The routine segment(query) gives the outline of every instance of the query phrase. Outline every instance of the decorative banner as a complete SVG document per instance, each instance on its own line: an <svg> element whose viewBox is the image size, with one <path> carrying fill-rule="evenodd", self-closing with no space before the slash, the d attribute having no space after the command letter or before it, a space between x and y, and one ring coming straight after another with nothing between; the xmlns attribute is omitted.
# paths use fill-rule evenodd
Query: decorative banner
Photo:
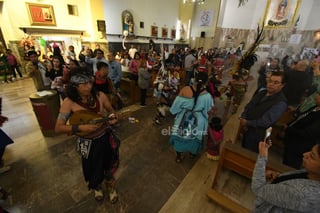
<svg viewBox="0 0 320 213"><path fill-rule="evenodd" d="M292 44L299 44L301 40L302 35L300 34L292 34L290 37L289 43Z"/></svg>
<svg viewBox="0 0 320 213"><path fill-rule="evenodd" d="M200 17L199 21L199 25L202 26L210 26L212 25L213 15L214 14L213 10L203 10L205 11L201 11L200 14L199 19Z"/></svg>

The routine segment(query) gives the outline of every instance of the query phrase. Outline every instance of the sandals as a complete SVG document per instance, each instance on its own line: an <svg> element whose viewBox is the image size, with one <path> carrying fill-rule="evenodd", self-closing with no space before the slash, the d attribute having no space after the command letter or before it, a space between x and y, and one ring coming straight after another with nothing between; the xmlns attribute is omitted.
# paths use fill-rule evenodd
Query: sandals
<svg viewBox="0 0 320 213"><path fill-rule="evenodd" d="M117 192L115 188L115 179L113 178L110 180L106 181L106 187L108 191L109 199L109 200L111 204L115 204L118 200L118 196Z"/></svg>
<svg viewBox="0 0 320 213"><path fill-rule="evenodd" d="M118 195L115 189L111 189L109 192L109 200L111 204L115 204L118 200Z"/></svg>
<svg viewBox="0 0 320 213"><path fill-rule="evenodd" d="M104 196L102 190L100 189L96 190L94 190L94 194L95 200L99 202L103 201Z"/></svg>
<svg viewBox="0 0 320 213"><path fill-rule="evenodd" d="M177 155L175 160L177 164L178 163L181 163L183 161L184 157L185 156L179 155Z"/></svg>

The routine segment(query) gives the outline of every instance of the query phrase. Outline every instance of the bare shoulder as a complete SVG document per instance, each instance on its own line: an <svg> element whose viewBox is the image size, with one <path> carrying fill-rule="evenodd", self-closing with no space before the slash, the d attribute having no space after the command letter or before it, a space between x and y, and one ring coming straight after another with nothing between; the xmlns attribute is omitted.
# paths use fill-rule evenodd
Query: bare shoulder
<svg viewBox="0 0 320 213"><path fill-rule="evenodd" d="M193 96L192 91L190 87L191 86L186 86L182 88L179 94L179 95L184 97L191 98Z"/></svg>
<svg viewBox="0 0 320 213"><path fill-rule="evenodd" d="M76 105L80 106L68 98L65 98L62 103L60 107L60 112L68 113L76 111L76 109L74 108L76 108L75 104Z"/></svg>

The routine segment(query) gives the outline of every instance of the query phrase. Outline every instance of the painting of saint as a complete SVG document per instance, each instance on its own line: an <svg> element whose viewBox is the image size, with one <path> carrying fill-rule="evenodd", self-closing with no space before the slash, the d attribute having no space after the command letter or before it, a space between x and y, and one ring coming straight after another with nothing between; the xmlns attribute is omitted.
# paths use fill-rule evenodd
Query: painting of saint
<svg viewBox="0 0 320 213"><path fill-rule="evenodd" d="M267 26L287 26L291 25L294 21L294 18L295 14L300 2L300 0L268 0L267 8L268 6L266 17L266 22Z"/></svg>

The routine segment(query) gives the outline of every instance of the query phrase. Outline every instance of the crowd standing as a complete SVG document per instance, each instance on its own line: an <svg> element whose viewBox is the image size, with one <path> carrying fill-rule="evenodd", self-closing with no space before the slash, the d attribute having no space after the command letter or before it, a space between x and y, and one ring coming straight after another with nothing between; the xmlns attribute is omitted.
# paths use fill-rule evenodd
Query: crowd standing
<svg viewBox="0 0 320 213"><path fill-rule="evenodd" d="M64 56L57 45L41 62L38 52L31 48L27 55L29 60L25 67L26 72L33 80L37 91L56 89L63 99L55 131L78 135L77 144L81 154L84 178L88 183L88 188L93 190L96 201L102 201L104 196L102 182L107 183L107 192L110 202L115 203L118 197L115 187L114 173L119 165L119 143L111 127L117 122L116 111L119 105L113 104L112 95L121 102L121 79L126 73L140 89L140 106L146 106L148 102L147 92L150 87L154 87L154 96L158 100L154 122L158 125L162 124L161 120L169 114L174 116L173 130L169 142L176 152L175 162L179 163L183 161L186 151L192 159L203 150L207 141L206 151L209 159L218 160L224 136L222 120L214 114L215 99L220 98L219 84L221 84L222 72L232 67L241 56L241 49L233 50L222 48L202 49L181 48L165 49L163 53L153 47L149 50L142 50L134 45L127 51L107 53L107 59L99 45L93 50L84 46L77 57L73 45L70 45ZM275 125L286 112L291 112L293 118L283 125L283 142L284 148L283 163L297 169L305 165L307 172L303 176L307 183L290 176L299 184L311 186L310 190L319 189L318 182L311 182L318 177L311 164L318 165L310 160L311 156L318 156L319 127L318 114L320 95L320 85L319 56L309 59L293 59L287 55L281 59L277 57L268 58L258 71L257 87L253 96L241 114L240 123L242 134L241 143L243 147L259 154L253 178L252 187L258 198L256 203L261 203L266 207L289 208L289 201L285 206L276 201L269 201L266 197L267 191L261 191L261 187L270 187L264 182L266 177L259 173L264 169L269 145L265 149L264 139L266 129ZM9 48L5 53L1 53L0 64L4 82L17 81L17 74L22 80L21 63ZM83 110L90 110L101 116L109 116L109 120L105 125L89 124L67 124L68 119L74 114ZM229 83L230 91L229 95L235 106L239 106L248 84L237 72ZM184 131L182 123L187 121L184 117L189 110L197 122L193 123L197 133ZM286 178L270 185L276 188L287 182ZM87 135L77 134L87 131ZM311 148L313 155L308 152Z"/></svg>

